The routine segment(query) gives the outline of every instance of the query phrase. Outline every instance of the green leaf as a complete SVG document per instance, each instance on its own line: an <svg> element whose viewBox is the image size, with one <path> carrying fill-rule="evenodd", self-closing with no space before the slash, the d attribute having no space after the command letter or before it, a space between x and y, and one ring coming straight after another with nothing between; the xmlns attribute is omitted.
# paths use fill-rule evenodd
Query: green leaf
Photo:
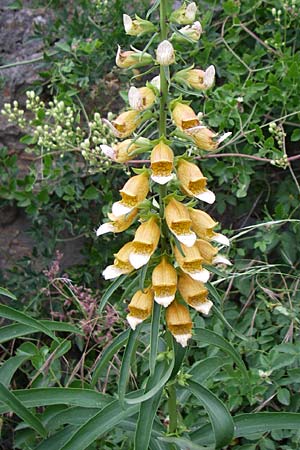
<svg viewBox="0 0 300 450"><path fill-rule="evenodd" d="M124 346L128 338L131 329L127 329L116 337L109 346L105 348L102 355L95 368L93 373L91 383L91 387L95 386L99 378L101 373L107 366L109 362L117 353L122 346Z"/></svg>
<svg viewBox="0 0 300 450"><path fill-rule="evenodd" d="M49 328L40 322L25 314L10 307L4 305L0 305L0 316L23 324L35 329L46 334L56 341L58 340L56 336L52 332Z"/></svg>
<svg viewBox="0 0 300 450"><path fill-rule="evenodd" d="M111 401L111 397L105 394L88 389L66 388L36 388L36 389L12 391L12 394L27 407L37 407L41 406L65 404L65 405L86 407L89 408L93 407L97 408L101 408ZM0 414L9 411L5 405L1 404L0 407Z"/></svg>
<svg viewBox="0 0 300 450"><path fill-rule="evenodd" d="M217 449L229 444L233 438L234 432L234 424L231 416L228 410L224 404L210 391L199 384L194 382L190 380L188 383L189 388L191 391L198 399L203 405L207 412L209 416L212 426L214 433L216 447Z"/></svg>
<svg viewBox="0 0 300 450"><path fill-rule="evenodd" d="M138 405L127 406L125 410L120 407L120 402L116 399L105 407L97 414L80 427L60 450L84 450L102 435L118 425L123 420L135 414L138 410Z"/></svg>
<svg viewBox="0 0 300 450"><path fill-rule="evenodd" d="M56 450L60 449L74 433L76 431L77 427L73 426L67 426L62 430L49 437L49 438L40 443L37 447L34 448L34 450Z"/></svg>
<svg viewBox="0 0 300 450"><path fill-rule="evenodd" d="M28 410L18 398L11 392L0 382L0 400L2 401L9 407L9 411L12 411L23 420L28 424L28 426L32 428L40 434L40 435L46 437L47 433L44 427L38 418Z"/></svg>
<svg viewBox="0 0 300 450"><path fill-rule="evenodd" d="M159 334L160 322L161 306L155 302L154 303L152 314L151 328L150 341L150 349L149 362L150 374L153 374L155 369L157 355L158 347Z"/></svg>
<svg viewBox="0 0 300 450"><path fill-rule="evenodd" d="M6 289L2 287L0 287L0 295L2 295L8 297L13 300L17 300L16 296Z"/></svg>
<svg viewBox="0 0 300 450"><path fill-rule="evenodd" d="M120 371L120 376L119 380L118 393L119 397L122 407L124 407L124 402L126 390L130 372L131 366L131 362L133 355L137 338L141 327L137 327L136 331L130 330L130 331L125 351L122 359L122 363Z"/></svg>
<svg viewBox="0 0 300 450"><path fill-rule="evenodd" d="M128 275L123 275L119 277L109 286L109 287L105 292L102 297L101 300L98 310L98 314L101 314L106 304L114 292L118 289L120 285L124 282Z"/></svg>
<svg viewBox="0 0 300 450"><path fill-rule="evenodd" d="M0 343L3 343L12 339L13 339L30 334L36 333L40 331L33 327L21 324L12 324L1 328L0 331ZM83 335L84 333L76 327L70 324L61 322L49 321L42 321L44 320L38 322L45 326L50 330L54 331L74 333Z"/></svg>
<svg viewBox="0 0 300 450"><path fill-rule="evenodd" d="M192 442L188 439L180 437L181 438L175 437L160 437L162 438L158 438L164 442L173 443L177 445L180 450L213 450L216 448L214 447L204 447Z"/></svg>
<svg viewBox="0 0 300 450"><path fill-rule="evenodd" d="M220 348L231 356L232 358L248 381L248 374L247 369L239 354L230 343L226 340L220 335L212 331L205 329L200 328L196 328L193 337L198 342L205 343L216 346Z"/></svg>
<svg viewBox="0 0 300 450"><path fill-rule="evenodd" d="M263 412L264 413L242 414L234 417L235 429L235 437L241 437L246 436L253 433L262 433L269 432L275 430L280 430L284 429L291 430L299 430L300 426L300 413L277 412L273 413Z"/></svg>
<svg viewBox="0 0 300 450"><path fill-rule="evenodd" d="M98 199L99 197L99 191L96 187L92 186L89 186L85 191L83 194L83 198L87 200L91 200Z"/></svg>
<svg viewBox="0 0 300 450"><path fill-rule="evenodd" d="M294 129L291 136L291 141L294 142L295 142L300 140L300 129L298 128L299 129Z"/></svg>
<svg viewBox="0 0 300 450"><path fill-rule="evenodd" d="M31 358L31 355L21 355L19 356L15 356L10 358L6 361L4 362L0 368L0 378L1 382L4 386L9 387L9 385L14 374L23 363Z"/></svg>
<svg viewBox="0 0 300 450"><path fill-rule="evenodd" d="M291 401L290 395L290 391L286 388L280 388L277 393L277 398L280 403L287 406L290 404L290 399Z"/></svg>
<svg viewBox="0 0 300 450"><path fill-rule="evenodd" d="M154 418L159 404L163 388L161 387L156 394L146 401L141 403L140 408L139 415L136 428L134 445L135 450L148 450ZM145 391L149 392L151 389L155 388L157 384L162 378L165 368L166 364L165 363L159 363L156 367L155 373L148 380L146 386Z"/></svg>

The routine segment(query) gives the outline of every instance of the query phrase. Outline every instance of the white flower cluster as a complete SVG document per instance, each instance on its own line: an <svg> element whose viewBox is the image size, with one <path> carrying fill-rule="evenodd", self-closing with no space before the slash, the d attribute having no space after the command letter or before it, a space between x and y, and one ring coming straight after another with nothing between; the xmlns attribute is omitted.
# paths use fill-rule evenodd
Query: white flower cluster
<svg viewBox="0 0 300 450"><path fill-rule="evenodd" d="M7 119L9 123L16 123L20 128L24 129L26 124L26 120L24 116L24 110L20 109L19 110L19 105L17 101L15 100L12 105L8 103L5 103L1 112L2 115L6 116Z"/></svg>

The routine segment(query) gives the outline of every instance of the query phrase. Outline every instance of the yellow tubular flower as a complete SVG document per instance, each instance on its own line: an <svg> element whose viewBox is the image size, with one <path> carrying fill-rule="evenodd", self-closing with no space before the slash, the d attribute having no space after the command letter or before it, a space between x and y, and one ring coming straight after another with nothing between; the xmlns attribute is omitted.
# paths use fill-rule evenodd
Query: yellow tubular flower
<svg viewBox="0 0 300 450"><path fill-rule="evenodd" d="M224 234L216 233L212 230L219 224L216 222L205 212L201 210L190 208L189 211L192 222L192 228L195 232L199 238L219 243L223 245L229 246L230 244L229 240Z"/></svg>
<svg viewBox="0 0 300 450"><path fill-rule="evenodd" d="M210 204L214 203L215 199L215 194L211 191L206 188L206 184L207 178L203 176L203 175L198 166L183 159L180 159L178 163L177 170L177 174L178 178L181 183L181 188L187 195L195 197L201 200Z"/></svg>
<svg viewBox="0 0 300 450"><path fill-rule="evenodd" d="M156 217L151 217L147 222L142 223L136 231L135 236L133 242L133 246L129 256L129 260L133 267L137 269L148 263L152 255L156 249L159 241L160 235L160 227L158 226Z"/></svg>
<svg viewBox="0 0 300 450"><path fill-rule="evenodd" d="M211 301L207 299L208 291L203 283L194 280L186 274L182 273L179 277L178 284L178 289L182 297L188 304L190 306L205 315L207 315L213 305Z"/></svg>
<svg viewBox="0 0 300 450"><path fill-rule="evenodd" d="M189 128L184 131L192 138L194 142L197 146L198 147L203 150L210 151L216 150L219 144L218 140L216 139L218 135L205 126L200 125L198 126Z"/></svg>
<svg viewBox="0 0 300 450"><path fill-rule="evenodd" d="M145 86L140 88L137 88L133 86L129 89L128 95L128 99L130 107L135 110L141 111L151 107L155 100L155 95L153 91L149 88Z"/></svg>
<svg viewBox="0 0 300 450"><path fill-rule="evenodd" d="M177 342L183 347L186 347L188 341L192 336L192 322L188 308L181 304L175 299L168 307L166 311L166 318L167 326Z"/></svg>
<svg viewBox="0 0 300 450"><path fill-rule="evenodd" d="M149 191L149 182L148 173L143 173L132 177L128 180L120 191L121 196L122 200L114 203L112 207L112 211L113 215L117 217L122 216L129 213L133 209L139 205L146 197Z"/></svg>
<svg viewBox="0 0 300 450"><path fill-rule="evenodd" d="M158 143L153 149L151 153L151 167L152 171L151 178L154 182L161 184L165 184L173 178L172 169L173 169L174 155L172 149L167 145L162 142Z"/></svg>
<svg viewBox="0 0 300 450"><path fill-rule="evenodd" d="M189 214L188 208L184 205L178 201L173 198L172 197L165 209L165 216L167 224L170 230L176 237L180 242L188 247L193 246L196 240L196 235L191 229L191 225L192 223Z"/></svg>
<svg viewBox="0 0 300 450"><path fill-rule="evenodd" d="M201 124L197 116L191 107L185 104L177 102L174 107L172 111L172 118L177 127L181 129L182 131L186 131L188 129L192 129L193 127L197 127Z"/></svg>
<svg viewBox="0 0 300 450"><path fill-rule="evenodd" d="M215 79L215 69L213 65L211 65L204 71L200 69L185 69L175 74L174 79L177 81L188 85L194 89L199 90L206 90L212 87L214 83Z"/></svg>
<svg viewBox="0 0 300 450"><path fill-rule="evenodd" d="M118 253L114 254L115 257L114 264L106 267L102 274L106 280L110 279L114 279L123 274L127 274L133 271L134 269L129 260L129 257L131 250L132 252L133 244L134 243L130 242L124 245L119 251Z"/></svg>
<svg viewBox="0 0 300 450"><path fill-rule="evenodd" d="M139 324L150 316L152 311L153 305L153 292L150 287L144 291L144 292L140 290L135 293L130 302L128 306L129 312L126 318L131 328L135 330L137 325Z"/></svg>
<svg viewBox="0 0 300 450"><path fill-rule="evenodd" d="M116 58L116 65L120 68L126 69L126 68L142 66L144 65L151 64L152 60L153 60L151 55L147 53L143 53L139 51L122 51L120 46L118 46L118 48Z"/></svg>
<svg viewBox="0 0 300 450"><path fill-rule="evenodd" d="M185 42L187 41L184 36L195 42L199 41L200 38L202 33L202 27L200 22L196 20L192 25L188 25L180 29L179 32L181 34L174 33L172 37L172 38L176 40L176 41Z"/></svg>
<svg viewBox="0 0 300 450"><path fill-rule="evenodd" d="M123 21L124 27L126 34L130 35L131 36L139 36L145 33L154 32L156 28L150 21L144 20L139 17L136 14L135 19L131 19L130 15L124 14L123 15Z"/></svg>
<svg viewBox="0 0 300 450"><path fill-rule="evenodd" d="M174 252L176 260L181 269L196 281L200 281L204 283L208 281L210 275L208 270L205 269L201 266L204 261L197 246L195 245L192 247L186 247L185 245L181 245L183 255L177 247L174 247Z"/></svg>
<svg viewBox="0 0 300 450"><path fill-rule="evenodd" d="M160 263L154 268L152 275L152 287L154 291L154 300L159 304L166 307L174 300L177 287L177 273L175 269L172 265L168 263L166 258L164 256Z"/></svg>
<svg viewBox="0 0 300 450"><path fill-rule="evenodd" d="M196 246L197 246L200 253L204 260L204 263L207 264L214 265L219 264L232 265L230 261L224 256L218 254L218 249L214 247L207 241L200 239L199 238L196 242Z"/></svg>
<svg viewBox="0 0 300 450"><path fill-rule="evenodd" d="M132 134L135 130L140 124L142 120L141 119L139 111L135 110L130 110L122 113L115 119L111 123L105 119L102 120L106 123L110 128L115 136L119 138L123 138L127 137Z"/></svg>
<svg viewBox="0 0 300 450"><path fill-rule="evenodd" d="M110 220L111 221L103 224L97 229L96 234L98 236L111 232L115 233L119 233L124 231L130 227L137 215L137 207L130 212L129 213L122 216L117 217L112 214L109 213L108 216Z"/></svg>
<svg viewBox="0 0 300 450"><path fill-rule="evenodd" d="M112 147L109 146L104 144L100 145L102 152L109 158L119 163L123 163L129 161L132 157L132 152L133 152L139 148L139 146L135 143L137 142L133 143L131 139L127 139L123 141L116 144Z"/></svg>

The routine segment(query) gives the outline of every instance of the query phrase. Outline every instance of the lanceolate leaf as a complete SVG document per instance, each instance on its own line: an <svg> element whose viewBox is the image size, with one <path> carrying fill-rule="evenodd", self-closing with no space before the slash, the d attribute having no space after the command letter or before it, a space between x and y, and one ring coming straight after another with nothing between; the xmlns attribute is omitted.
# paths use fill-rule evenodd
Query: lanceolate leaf
<svg viewBox="0 0 300 450"><path fill-rule="evenodd" d="M135 450L148 450L149 443L154 419L159 404L162 391L163 387L161 387L154 396L153 396L148 400L141 403L140 408L135 435ZM157 385L161 379L166 369L166 364L162 362L157 364L155 372L148 380L145 390L149 391Z"/></svg>
<svg viewBox="0 0 300 450"><path fill-rule="evenodd" d="M107 368L109 361L116 355L118 351L126 342L128 338L130 332L129 328L116 337L113 341L103 352L101 356L99 361L96 366L92 376L91 387L95 386L97 382L99 377L104 369Z"/></svg>
<svg viewBox="0 0 300 450"><path fill-rule="evenodd" d="M36 450L57 450L62 448L62 447L67 441L73 435L77 428L77 427L73 426L69 426L64 428L64 429L53 435L39 444L38 446L33 449Z"/></svg>
<svg viewBox="0 0 300 450"><path fill-rule="evenodd" d="M20 324L12 324L2 327L0 330L0 344L10 340L23 336L39 332L42 331L31 326ZM54 331L74 333L83 335L83 332L76 327L70 324L61 322L50 321L42 320L38 322L49 329L49 330Z"/></svg>
<svg viewBox="0 0 300 450"><path fill-rule="evenodd" d="M16 296L6 289L2 287L0 287L0 295L2 295L8 297L13 300L17 300Z"/></svg>
<svg viewBox="0 0 300 450"><path fill-rule="evenodd" d="M49 336L53 339L57 341L56 337L49 328L39 321L34 319L31 317L25 314L10 307L4 305L0 305L0 316L23 324L35 329L38 331L42 332Z"/></svg>
<svg viewBox="0 0 300 450"><path fill-rule="evenodd" d="M120 406L120 402L116 399L105 407L98 413L79 428L61 449L62 450L84 450L97 439L105 433L119 424L122 420L135 414L138 410L138 405L128 406L124 410Z"/></svg>
<svg viewBox="0 0 300 450"><path fill-rule="evenodd" d="M0 378L1 382L4 386L9 387L9 385L14 374L17 370L26 360L30 359L31 355L24 355L20 356L15 356L10 358L6 361L3 364L0 368Z"/></svg>
<svg viewBox="0 0 300 450"><path fill-rule="evenodd" d="M164 442L173 443L177 445L180 450L213 450L216 448L214 447L208 447L206 446L204 447L192 442L188 439L184 438L180 438L173 436L171 437L164 437L158 438Z"/></svg>
<svg viewBox="0 0 300 450"><path fill-rule="evenodd" d="M109 287L105 292L101 299L100 304L98 310L98 314L101 314L107 303L112 295L125 280L127 277L127 275L124 276L122 275L116 279Z"/></svg>
<svg viewBox="0 0 300 450"><path fill-rule="evenodd" d="M118 390L119 398L122 405L124 406L124 400L128 381L130 372L132 358L135 346L136 341L139 333L140 326L135 330L130 330L130 331L125 351L123 356L121 369L120 372L120 376Z"/></svg>
<svg viewBox="0 0 300 450"><path fill-rule="evenodd" d="M230 443L233 437L234 433L234 424L231 416L228 410L224 404L210 391L199 384L194 382L190 380L188 383L189 388L202 404L206 410L209 416L212 426L214 434L216 447L218 449Z"/></svg>
<svg viewBox="0 0 300 450"><path fill-rule="evenodd" d="M235 428L235 437L240 437L245 436L252 433L267 432L275 430L285 429L289 429L300 430L300 413L278 412L261 412L263 413L243 414L239 415L234 418Z"/></svg>
<svg viewBox="0 0 300 450"><path fill-rule="evenodd" d="M230 355L234 361L240 369L246 378L248 379L247 369L239 354L229 342L220 335L212 331L205 329L200 328L196 328L193 338L197 341L208 344L217 346Z"/></svg>
<svg viewBox="0 0 300 450"><path fill-rule="evenodd" d="M0 397L1 401L5 402L6 405L8 405L10 411L12 411L27 423L29 427L30 427L37 431L41 435L45 437L47 433L44 427L38 418L24 406L22 402L12 393L0 382Z"/></svg>
<svg viewBox="0 0 300 450"><path fill-rule="evenodd" d="M41 406L65 404L65 405L101 408L105 405L111 402L112 398L105 394L88 389L66 388L35 388L37 389L11 391L13 395L28 408ZM0 413L11 411L7 406L2 404L0 407Z"/></svg>
<svg viewBox="0 0 300 450"><path fill-rule="evenodd" d="M155 302L154 301L154 305L152 315L151 329L150 340L150 353L149 362L150 374L153 374L155 369L156 360L158 347L159 333L160 322L161 306Z"/></svg>

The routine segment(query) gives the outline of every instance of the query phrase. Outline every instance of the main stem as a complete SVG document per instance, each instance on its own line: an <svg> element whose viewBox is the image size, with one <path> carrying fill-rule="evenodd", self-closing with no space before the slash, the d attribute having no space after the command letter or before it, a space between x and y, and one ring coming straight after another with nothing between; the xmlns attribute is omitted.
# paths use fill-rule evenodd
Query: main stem
<svg viewBox="0 0 300 450"><path fill-rule="evenodd" d="M168 82L166 76L166 71L168 70L168 66L160 65L160 104L159 127L159 136L162 137L167 135L166 123L167 117ZM177 428L177 416L176 393L176 389L174 384L170 384L167 389L168 393L168 402L169 424L169 433L175 433ZM167 34L168 30L167 23L167 0L160 0L160 38L161 42L167 39ZM160 213L161 219L164 220L164 204L163 200L167 193L166 185L161 185L159 191ZM162 250L165 251L167 247L166 237L162 235ZM168 332L168 346L170 350L173 348L172 343L172 335ZM165 226L162 226L162 230L164 230Z"/></svg>

